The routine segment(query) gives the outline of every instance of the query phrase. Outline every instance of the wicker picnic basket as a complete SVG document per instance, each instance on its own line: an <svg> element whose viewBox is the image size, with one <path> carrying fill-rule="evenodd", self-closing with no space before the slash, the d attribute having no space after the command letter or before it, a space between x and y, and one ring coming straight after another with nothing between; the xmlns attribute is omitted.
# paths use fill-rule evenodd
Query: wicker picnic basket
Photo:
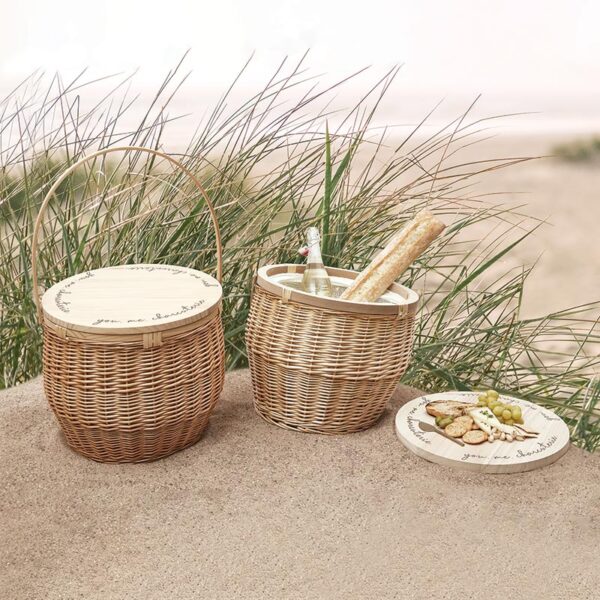
<svg viewBox="0 0 600 600"><path fill-rule="evenodd" d="M306 432L329 434L351 433L368 428L379 418L408 364L412 346L414 319L418 301L417 293L396 283L390 289L405 300L397 304L360 303L320 297L291 289L274 280L282 273L302 273L304 265L272 265L259 269L253 290L246 339L253 386L255 409L265 420L281 427ZM354 279L358 273L349 270L328 268L330 276Z"/></svg>
<svg viewBox="0 0 600 600"><path fill-rule="evenodd" d="M222 248L215 211L206 193L195 176L176 160L160 152L140 147L119 147L93 153L73 164L58 178L44 199L34 229L32 245L32 267L33 293L43 331L43 379L46 396L70 447L89 458L102 462L133 462L155 460L198 442L222 390L224 379L224 341L221 317ZM40 298L37 247L44 211L62 181L84 163L109 152L145 152L165 160L193 182L195 191L207 204L215 231L217 250L217 279L200 271L172 265L132 264L93 270L70 277L52 286Z"/></svg>

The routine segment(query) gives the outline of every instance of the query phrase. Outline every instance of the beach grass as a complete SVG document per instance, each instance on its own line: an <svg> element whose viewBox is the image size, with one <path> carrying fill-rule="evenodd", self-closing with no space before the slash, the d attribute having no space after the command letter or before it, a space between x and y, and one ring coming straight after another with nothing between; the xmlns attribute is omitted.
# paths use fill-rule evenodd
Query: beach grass
<svg viewBox="0 0 600 600"><path fill-rule="evenodd" d="M330 265L359 270L415 212L427 208L449 224L445 232L401 280L421 295L413 359L402 381L428 391L461 390L493 388L553 408L568 422L575 443L592 451L600 445L600 384L597 380L600 304L596 302L533 318L521 318L520 309L532 264L513 269L504 260L541 225L523 207L505 203L501 195L480 195L474 184L487 173L532 159L520 156L464 160L461 153L483 138L492 119L471 119L471 106L444 127L428 127L429 113L397 139L387 128L375 126L375 116L398 71L393 69L371 83L353 106L336 108L336 93L362 72L325 86L309 76L302 61L289 65L285 61L263 88L243 101L234 101L234 91L244 72L199 123L176 158L200 178L217 210L223 241L224 265L224 322L228 369L247 365L244 337L252 281L259 264L302 261L297 252L309 224L322 229L324 260ZM41 333L32 299L31 266L31 235L39 204L58 173L79 158L96 149L127 144L169 150L162 142L176 118L168 110L185 79L181 64L168 74L153 100L141 111L141 101L129 93L130 77L117 78L107 94L107 80L85 81L85 73L70 82L35 74L0 101L0 387L14 386L40 373L41 367ZM70 275L101 266L140 262L169 263L215 272L215 238L205 206L186 180L153 158L130 153L110 160L98 159L64 181L44 220L44 237L39 249L40 278L46 287ZM83 105L82 90L103 89L100 100ZM143 115L132 129L128 115Z"/></svg>
<svg viewBox="0 0 600 600"><path fill-rule="evenodd" d="M593 136L575 140L567 143L559 144L552 148L551 153L554 156L562 160L575 163L591 163L600 160L600 136Z"/></svg>

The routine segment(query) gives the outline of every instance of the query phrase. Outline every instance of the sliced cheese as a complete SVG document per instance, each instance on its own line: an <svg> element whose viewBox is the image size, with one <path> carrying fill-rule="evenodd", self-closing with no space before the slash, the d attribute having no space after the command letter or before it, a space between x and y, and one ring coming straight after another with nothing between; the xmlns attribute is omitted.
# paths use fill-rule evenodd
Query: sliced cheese
<svg viewBox="0 0 600 600"><path fill-rule="evenodd" d="M494 428L509 435L516 436L518 432L514 427L501 423L489 408L483 407L469 410L468 413L484 432L490 434Z"/></svg>

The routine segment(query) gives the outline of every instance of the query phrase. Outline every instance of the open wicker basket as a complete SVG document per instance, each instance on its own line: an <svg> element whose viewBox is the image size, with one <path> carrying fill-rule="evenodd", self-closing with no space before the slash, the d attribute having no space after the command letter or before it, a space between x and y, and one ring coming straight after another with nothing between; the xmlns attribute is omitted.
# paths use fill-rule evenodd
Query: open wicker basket
<svg viewBox="0 0 600 600"><path fill-rule="evenodd" d="M43 330L43 377L45 393L69 445L79 453L100 462L134 462L158 459L192 444L199 439L222 390L224 379L224 341L221 317L222 248L215 211L205 191L196 177L177 161L164 153L141 147L118 147L93 153L75 163L62 173L44 199L34 229L32 245L33 292ZM217 279L194 269L165 265L125 265L86 272L59 282L40 296L38 272L38 241L45 209L63 180L83 164L109 152L145 152L165 160L192 181L198 194L207 204L215 231L217 250Z"/></svg>
<svg viewBox="0 0 600 600"><path fill-rule="evenodd" d="M408 364L412 347L414 319L418 302L417 293L396 283L389 289L405 299L401 304L358 303L320 297L291 289L275 281L273 277L285 272L302 273L305 266L293 265L271 265L260 269L254 286L246 337L253 387L255 408L261 417L278 426L304 432L331 434L351 433L368 428L379 418ZM328 268L329 275L353 279L358 275L352 271Z"/></svg>

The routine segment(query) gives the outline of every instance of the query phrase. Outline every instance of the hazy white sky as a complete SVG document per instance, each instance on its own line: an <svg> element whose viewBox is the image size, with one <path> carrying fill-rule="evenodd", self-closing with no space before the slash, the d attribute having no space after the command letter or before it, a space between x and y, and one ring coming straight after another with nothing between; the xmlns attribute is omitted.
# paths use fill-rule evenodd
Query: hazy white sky
<svg viewBox="0 0 600 600"><path fill-rule="evenodd" d="M4 87L39 67L51 72L58 70L68 76L89 65L92 74L104 74L140 68L139 84L155 85L186 49L192 48L187 67L193 70L191 87L223 88L253 51L257 54L249 78L262 82L285 55L297 57L310 47L310 69L337 77L370 63L382 70L396 63L405 63L401 76L402 90L435 96L467 96L482 92L490 96L538 98L542 110L556 102L569 105L569 98L595 106L600 93L600 2L596 0L257 0L0 0L0 79Z"/></svg>

